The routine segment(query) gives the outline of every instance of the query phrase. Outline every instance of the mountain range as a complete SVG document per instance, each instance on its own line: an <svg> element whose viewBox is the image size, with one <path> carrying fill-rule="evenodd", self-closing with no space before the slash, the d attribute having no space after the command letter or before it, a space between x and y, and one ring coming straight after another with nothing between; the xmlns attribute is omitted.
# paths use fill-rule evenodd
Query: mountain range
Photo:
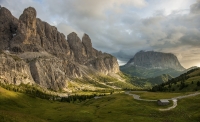
<svg viewBox="0 0 200 122"><path fill-rule="evenodd" d="M144 87L146 83L153 85L159 84L165 82L173 77L176 77L187 71L179 62L177 58L174 54L149 51L141 51L135 54L135 56L128 61L126 65L120 67L120 69L116 58L110 54L99 51L92 47L92 41L89 36L90 35L84 34L81 40L74 31L66 36L58 31L56 27L52 26L36 17L37 13L33 7L29 7L24 10L19 19L15 18L7 8L3 7L0 10L0 82L6 84L12 84L16 85L25 84L36 84L44 88L56 91L64 91L89 90L95 90L107 88L112 88L116 89L123 88L135 88L138 84ZM121 71L130 75L131 78L126 79Z"/></svg>
<svg viewBox="0 0 200 122"><path fill-rule="evenodd" d="M86 34L84 34L81 40L75 32L70 33L67 37L63 34L58 31L56 27L52 26L36 17L37 13L33 7L29 7L24 10L19 19L15 18L7 8L3 7L0 10L0 76L0 80L2 83L18 85L22 83L27 84L37 84L45 88L55 90L55 91L62 90L68 91L71 87L75 87L75 89L90 89L94 87L101 88L93 84L99 84L102 86L109 87L113 88L112 85L102 84L100 80L100 83L97 78L93 78L93 76L99 76L114 77L116 82L121 77L116 74L120 72L118 63L116 58L111 55L97 50L92 47L92 42L89 36ZM85 78L90 80L94 82L86 86L87 82L78 85L74 82L77 78L80 80Z"/></svg>

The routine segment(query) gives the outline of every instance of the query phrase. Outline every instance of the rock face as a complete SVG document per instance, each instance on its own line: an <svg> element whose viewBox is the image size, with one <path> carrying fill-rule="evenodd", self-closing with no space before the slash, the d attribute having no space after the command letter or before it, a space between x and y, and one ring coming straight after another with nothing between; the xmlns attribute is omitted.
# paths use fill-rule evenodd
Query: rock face
<svg viewBox="0 0 200 122"><path fill-rule="evenodd" d="M16 84L25 83L36 83L44 87L56 90L67 88L67 82L74 78L86 76L91 72L96 73L102 73L106 75L109 73L119 73L119 68L118 63L116 58L109 54L103 53L100 51L98 51L92 47L92 43L90 37L86 34L83 35L82 40L73 32L68 35L66 40L65 35L57 31L57 28L48 24L48 23L42 21L38 18L36 18L37 14L35 9L31 7L25 9L21 16L17 19L13 17L9 10L4 7L0 8L0 52L1 50L0 62L1 64L0 71L2 71L0 75L0 81L10 83Z"/></svg>
<svg viewBox="0 0 200 122"><path fill-rule="evenodd" d="M133 66L146 68L151 69L174 69L178 71L182 71L186 69L182 67L177 58L174 54L169 53L165 53L150 51L144 52L146 51L141 51L137 53L136 53L134 57L131 59L129 61L126 65L127 66Z"/></svg>
<svg viewBox="0 0 200 122"><path fill-rule="evenodd" d="M0 81L4 83L10 83L18 85L22 83L26 83L24 84L30 83L34 83L34 82L31 75L29 65L25 62L19 58L14 55L2 53L1 51L0 58Z"/></svg>
<svg viewBox="0 0 200 122"><path fill-rule="evenodd" d="M16 32L18 24L18 20L14 17L12 16L11 12L7 9L3 7L0 10L0 49L5 50L7 50L10 46L10 42Z"/></svg>

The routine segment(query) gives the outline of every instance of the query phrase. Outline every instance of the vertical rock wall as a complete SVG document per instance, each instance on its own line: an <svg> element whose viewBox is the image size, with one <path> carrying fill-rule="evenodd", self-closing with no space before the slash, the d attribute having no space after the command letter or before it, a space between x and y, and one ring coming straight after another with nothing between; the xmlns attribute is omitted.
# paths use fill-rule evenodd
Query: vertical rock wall
<svg viewBox="0 0 200 122"><path fill-rule="evenodd" d="M87 76L91 69L92 73L96 73L100 72L104 74L113 73L119 72L119 67L116 58L109 54L103 53L100 51L98 51L92 47L92 43L90 37L86 34L83 35L82 40L73 32L68 35L67 40L63 33L58 32L56 27L52 26L47 23L42 21L38 18L36 18L37 14L35 9L31 7L25 9L21 16L20 15L19 20L12 16L9 10L4 7L0 9L0 49L1 53L0 58L0 71L2 71L0 75L1 81L15 84L26 83L36 83L44 87L56 90L62 89L67 87L66 84L69 80L74 78L79 77ZM49 55L42 55L46 53ZM20 57L21 54L24 57ZM11 59L13 55L14 59Z"/></svg>

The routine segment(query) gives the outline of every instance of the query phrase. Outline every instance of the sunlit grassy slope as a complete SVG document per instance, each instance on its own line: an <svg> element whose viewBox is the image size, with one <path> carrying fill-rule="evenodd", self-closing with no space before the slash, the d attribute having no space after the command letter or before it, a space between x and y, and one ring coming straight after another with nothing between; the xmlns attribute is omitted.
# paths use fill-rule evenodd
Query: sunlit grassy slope
<svg viewBox="0 0 200 122"><path fill-rule="evenodd" d="M135 76L145 78L151 78L159 76L163 74L168 74L173 77L176 77L185 72L181 71L177 71L173 69L148 69L140 67L130 66L120 66L120 70L123 72L132 76Z"/></svg>
<svg viewBox="0 0 200 122"><path fill-rule="evenodd" d="M38 98L34 98L21 93L14 92L6 90L0 87L0 122L7 122L11 121L18 122L50 122L48 121L57 122L124 122L122 121L144 122L196 122L200 121L200 96L188 98L178 101L178 107L171 111L165 112L158 111L159 106L157 106L156 102L147 102L134 100L132 97L123 93L106 96L99 99L92 99L79 103L70 103L51 101Z"/></svg>
<svg viewBox="0 0 200 122"><path fill-rule="evenodd" d="M195 93L193 92L185 92L175 93L171 92L173 93L165 92L154 92L140 91L133 91L135 92L130 92L134 94L140 95L140 98L145 99L157 100L160 99L170 99L174 97L187 95L190 94Z"/></svg>
<svg viewBox="0 0 200 122"><path fill-rule="evenodd" d="M178 77L172 79L167 82L161 84L157 86L154 86L152 89L152 91L165 91L170 92L168 91L173 92L181 92L196 91L200 90L200 68L195 68L197 69L193 69L189 71L188 72L183 74Z"/></svg>
<svg viewBox="0 0 200 122"><path fill-rule="evenodd" d="M75 92L80 91L92 91L99 90L116 89L141 89L141 87L131 83L130 80L125 78L126 76L122 73L118 73L118 75L117 75L119 78L114 77L110 76L100 75L90 76L90 78L74 79L74 81L68 83L68 88Z"/></svg>
<svg viewBox="0 0 200 122"><path fill-rule="evenodd" d="M140 89L138 88L143 89L151 89L152 87L153 86L166 82L171 79L173 78L171 76L167 74L163 74L159 76L151 78L144 78L133 76L131 76L127 74L123 74L124 77L123 78L127 80L125 81L129 81L134 85L132 86L136 86L135 90L136 89Z"/></svg>

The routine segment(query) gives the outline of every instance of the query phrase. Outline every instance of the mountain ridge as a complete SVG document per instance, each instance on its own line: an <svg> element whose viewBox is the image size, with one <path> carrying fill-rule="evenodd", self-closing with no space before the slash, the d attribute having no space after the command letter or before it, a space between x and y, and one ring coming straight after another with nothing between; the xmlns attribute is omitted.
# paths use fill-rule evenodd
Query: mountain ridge
<svg viewBox="0 0 200 122"><path fill-rule="evenodd" d="M36 17L37 13L33 7L29 7L24 10L19 19L15 18L7 8L1 6L0 13L0 48L1 52L0 57L0 63L2 64L0 67L1 74L0 75L0 82L4 83L13 84L17 85L21 83L37 83L43 87L55 90L67 89L69 81L73 81L73 78L78 78L89 77L89 75L103 74L106 75L119 73L119 66L116 58L111 55L97 50L92 47L92 43L90 37L86 34L83 35L82 40L79 38L75 32L69 34L66 39L65 35L59 32L56 27L52 26Z"/></svg>
<svg viewBox="0 0 200 122"><path fill-rule="evenodd" d="M136 53L134 57L129 60L125 66L133 66L146 68L151 69L167 69L171 68L176 70L178 71L182 71L186 69L184 68L183 68L175 55L171 53L167 53L151 51L140 51Z"/></svg>

